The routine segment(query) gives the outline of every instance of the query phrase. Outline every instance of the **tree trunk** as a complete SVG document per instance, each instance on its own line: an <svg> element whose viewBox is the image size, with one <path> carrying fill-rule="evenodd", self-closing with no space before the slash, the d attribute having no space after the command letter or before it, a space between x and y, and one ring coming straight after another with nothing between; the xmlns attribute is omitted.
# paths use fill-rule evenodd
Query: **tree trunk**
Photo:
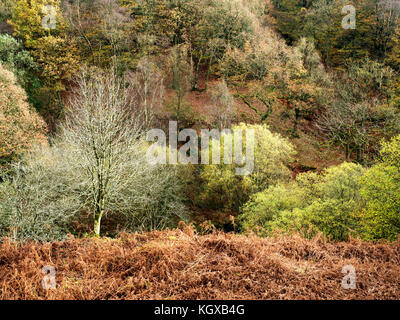
<svg viewBox="0 0 400 320"><path fill-rule="evenodd" d="M297 131L298 123L300 116L300 111L295 105L295 113L294 124L292 132L292 138L298 137L297 136Z"/></svg>
<svg viewBox="0 0 400 320"><path fill-rule="evenodd" d="M94 231L95 237L100 237L101 222L102 214L103 216L103 211L102 211L95 213L94 220Z"/></svg>
<svg viewBox="0 0 400 320"><path fill-rule="evenodd" d="M347 161L350 157L350 148L349 144L346 143L345 146L345 158Z"/></svg>

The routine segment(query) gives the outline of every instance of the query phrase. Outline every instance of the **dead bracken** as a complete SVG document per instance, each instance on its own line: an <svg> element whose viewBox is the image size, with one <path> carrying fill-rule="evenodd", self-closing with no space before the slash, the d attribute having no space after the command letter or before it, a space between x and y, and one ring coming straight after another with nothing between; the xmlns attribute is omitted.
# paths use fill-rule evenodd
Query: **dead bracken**
<svg viewBox="0 0 400 320"><path fill-rule="evenodd" d="M0 247L0 299L191 299L400 299L400 242L376 244L354 240L344 243L328 243L320 239L306 240L298 236L262 238L250 236L216 233L204 235L178 230L135 234L123 234L117 239L70 239L62 242L44 243L29 242L22 245L5 239ZM341 285L344 275L341 271L344 265L353 265L356 271L356 290L344 290ZM56 289L45 290L42 285L42 267L51 265L56 268Z"/></svg>

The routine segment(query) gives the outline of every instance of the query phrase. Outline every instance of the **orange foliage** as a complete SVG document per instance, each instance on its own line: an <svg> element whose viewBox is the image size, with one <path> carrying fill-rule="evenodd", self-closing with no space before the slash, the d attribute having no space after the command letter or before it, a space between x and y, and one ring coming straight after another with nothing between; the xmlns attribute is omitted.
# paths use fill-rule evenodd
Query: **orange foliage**
<svg viewBox="0 0 400 320"><path fill-rule="evenodd" d="M310 241L295 236L286 238L268 238L218 233L199 235L186 225L182 230L162 231L140 234L123 234L118 239L71 239L66 241L41 244L31 242L21 245L5 240L0 247L0 299L211 299L400 299L400 242L389 244L375 244L354 240L344 243L328 243L317 239ZM341 271L344 265L351 265L355 267L357 288L353 290L344 290L341 285L344 275ZM56 268L56 289L44 290L41 283L44 276L41 272L43 265Z"/></svg>
<svg viewBox="0 0 400 320"><path fill-rule="evenodd" d="M26 101L27 97L25 91L17 85L14 75L0 64L0 158L11 158L18 155L23 151L28 149L35 144L45 144L47 141L45 135L45 123L31 106Z"/></svg>

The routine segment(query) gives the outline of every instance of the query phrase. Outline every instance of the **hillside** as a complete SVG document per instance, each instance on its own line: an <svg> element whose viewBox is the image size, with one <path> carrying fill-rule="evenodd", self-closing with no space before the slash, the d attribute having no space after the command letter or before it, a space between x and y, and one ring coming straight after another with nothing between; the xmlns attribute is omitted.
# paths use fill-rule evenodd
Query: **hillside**
<svg viewBox="0 0 400 320"><path fill-rule="evenodd" d="M172 300L267 300L274 299L361 300L400 300L400 10L399 1L359 0L352 4L339 0L0 0L0 299L41 300L151 299Z"/></svg>
<svg viewBox="0 0 400 320"><path fill-rule="evenodd" d="M116 239L71 239L67 241L42 244L28 243L22 246L6 241L0 246L0 299L210 299L400 299L400 242L389 244L375 244L353 240L345 243L327 243L319 239L309 241L296 236L288 238L260 238L218 233L206 235L198 235L188 227L180 229L139 234L125 234ZM353 265L356 271L357 290L342 290L341 283L344 276L341 272L344 265ZM42 267L47 265L56 267L56 289L43 290L41 282L44 276L41 272Z"/></svg>

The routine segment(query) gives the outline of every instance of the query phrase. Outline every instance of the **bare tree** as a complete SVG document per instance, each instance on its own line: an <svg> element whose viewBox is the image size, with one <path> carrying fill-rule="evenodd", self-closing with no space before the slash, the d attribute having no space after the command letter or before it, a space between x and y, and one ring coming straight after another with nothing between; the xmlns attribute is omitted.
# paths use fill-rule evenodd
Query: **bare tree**
<svg viewBox="0 0 400 320"><path fill-rule="evenodd" d="M400 25L400 2L395 0L374 0L375 4L376 25L375 30L375 35L374 39L375 43L375 48L379 59L382 61L386 58L389 47L391 40L397 31Z"/></svg>
<svg viewBox="0 0 400 320"><path fill-rule="evenodd" d="M378 131L381 127L386 127L395 115L395 110L386 103L390 98L390 87L393 76L392 70L379 63L367 59L360 63L350 63L346 72L338 74L334 84L335 95L331 103L327 106L326 111L320 117L319 126L328 136L333 142L337 142L344 148L346 159L348 159L354 150L356 153L356 160L362 163L365 159L365 152L376 138Z"/></svg>
<svg viewBox="0 0 400 320"><path fill-rule="evenodd" d="M191 81L193 74L193 69L192 65L187 62L187 47L184 45L177 45L172 48L168 57L168 72L171 78L172 88L176 94L176 101L173 106L173 111L179 126L183 120L185 111L184 110L185 106L184 101L185 96L190 89Z"/></svg>
<svg viewBox="0 0 400 320"><path fill-rule="evenodd" d="M96 235L100 235L100 224L110 198L110 192L115 186L125 184L123 173L126 169L127 159L131 158L132 148L137 146L141 127L136 118L130 118L126 108L126 98L122 93L121 82L113 75L107 78L82 74L77 83L77 88L73 97L70 101L70 107L67 111L66 120L61 127L63 143L71 147L77 158L82 160L77 164L91 183L91 202L94 212L94 231Z"/></svg>
<svg viewBox="0 0 400 320"><path fill-rule="evenodd" d="M75 94L70 101L65 123L61 125L60 136L57 144L62 145L70 151L65 164L73 169L80 176L76 180L86 186L87 194L83 197L89 210L93 213L94 225L94 235L99 236L102 217L108 213L118 213L136 218L136 224L144 228L152 229L161 227L174 216L181 215L184 211L179 199L179 184L176 177L174 168L165 166L153 166L147 162L146 157L147 144L142 138L143 121L143 109L137 107L133 113L127 93L123 86L123 82L112 73L108 75L90 75L83 73L78 80Z"/></svg>
<svg viewBox="0 0 400 320"><path fill-rule="evenodd" d="M211 100L212 104L208 108L213 121L217 125L220 130L230 128L234 116L235 110L235 100L233 96L229 91L226 82L223 80L212 88L211 93Z"/></svg>
<svg viewBox="0 0 400 320"><path fill-rule="evenodd" d="M328 107L327 111L321 116L319 124L320 128L325 132L332 141L340 144L344 150L346 161L350 158L352 151L356 151L357 155L357 161L362 162L363 158L363 154L370 141L369 133L370 127L369 121L374 117L373 108L377 101L368 102L364 101L360 103L351 103L337 102Z"/></svg>
<svg viewBox="0 0 400 320"><path fill-rule="evenodd" d="M130 35L126 32L125 27L131 20L128 10L120 5L118 0L98 0L94 1L86 0L64 0L62 3L64 17L68 22L69 26L74 33L83 40L87 47L92 59L92 63L101 63L100 59L97 54L99 61L95 61L96 57L96 51L100 51L104 45L104 41L99 41L100 38L107 41L111 48L112 54L114 56L118 55L122 50L127 49Z"/></svg>
<svg viewBox="0 0 400 320"><path fill-rule="evenodd" d="M162 74L151 60L146 57L141 60L138 64L135 72L129 72L126 77L129 86L127 95L130 103L136 109L141 110L142 117L143 119L142 124L145 129L149 128L154 118L154 115L157 109L161 109L163 104L164 86L164 80Z"/></svg>

